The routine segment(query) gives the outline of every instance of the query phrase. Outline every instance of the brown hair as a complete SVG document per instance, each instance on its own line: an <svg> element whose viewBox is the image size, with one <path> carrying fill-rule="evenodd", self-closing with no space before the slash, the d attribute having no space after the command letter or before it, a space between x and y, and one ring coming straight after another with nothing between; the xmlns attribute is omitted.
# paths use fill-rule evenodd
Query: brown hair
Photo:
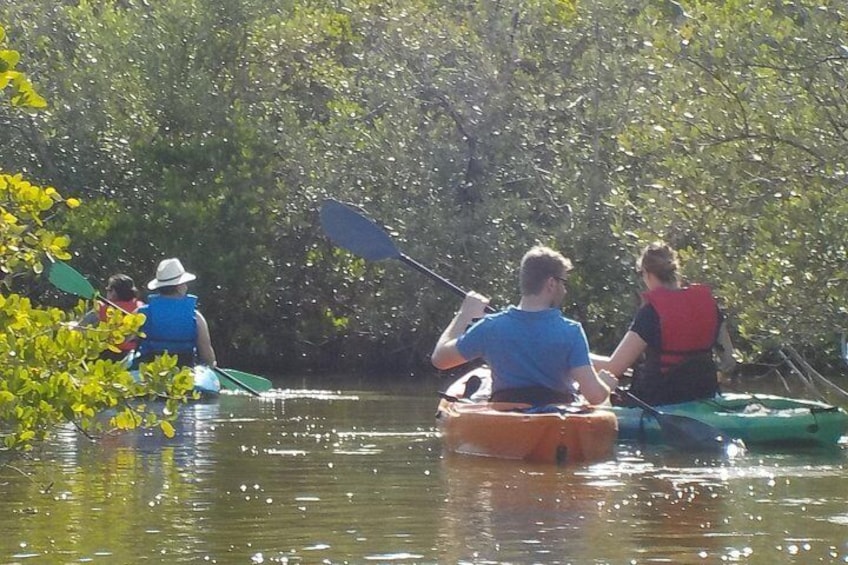
<svg viewBox="0 0 848 565"><path fill-rule="evenodd" d="M663 283L670 283L679 282L678 270L679 266L675 250L665 243L657 241L652 243L645 247L640 257L637 262L637 269L640 271L645 271L654 275Z"/></svg>
<svg viewBox="0 0 848 565"><path fill-rule="evenodd" d="M522 257L520 271L520 287L522 295L532 295L539 294L542 290L546 281L551 277L564 278L572 268L571 261L558 252L545 246L534 246Z"/></svg>
<svg viewBox="0 0 848 565"><path fill-rule="evenodd" d="M110 276L107 282L106 288L114 290L117 296L119 301L128 301L138 297L138 291L132 278L124 274L119 273Z"/></svg>

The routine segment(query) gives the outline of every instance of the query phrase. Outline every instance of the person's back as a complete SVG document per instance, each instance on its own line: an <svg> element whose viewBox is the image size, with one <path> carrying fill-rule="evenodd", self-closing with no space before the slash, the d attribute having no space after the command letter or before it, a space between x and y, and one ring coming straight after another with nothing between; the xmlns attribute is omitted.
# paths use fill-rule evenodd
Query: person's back
<svg viewBox="0 0 848 565"><path fill-rule="evenodd" d="M87 313L80 323L80 327L92 327L101 322L105 322L115 310L125 313L135 313L143 304L138 298L138 292L132 278L122 273L116 273L107 279L105 301L101 301L96 309ZM116 350L107 350L100 354L100 358L117 361L122 361L135 350L138 344L136 336L131 336L121 343L114 346Z"/></svg>
<svg viewBox="0 0 848 565"><path fill-rule="evenodd" d="M645 301L656 317L656 322L651 322L659 331L647 339L644 363L639 368L631 389L633 394L649 403L658 405L677 403L712 397L718 392L717 369L712 353L720 327L718 305L708 287L701 285L695 285L673 290L662 287L644 293Z"/></svg>
<svg viewBox="0 0 848 565"><path fill-rule="evenodd" d="M502 312L485 317L471 330L462 335L457 341L457 347L465 358L483 357L491 368L493 376L492 401L530 401L535 405L542 397L554 402L571 402L575 399L576 387L569 374L572 368L588 364L587 350L582 347L586 340L582 328L578 323L563 317L556 308L533 311L523 310L513 306Z"/></svg>
<svg viewBox="0 0 848 565"><path fill-rule="evenodd" d="M139 313L144 314L146 318L141 330L144 336L139 348L141 359L146 361L163 352L178 356L180 365L193 365L194 361L197 337L197 326L195 318L195 312L197 300L195 296L186 294L182 295L171 290L176 287L164 287L159 293L148 296L147 304L139 308Z"/></svg>
<svg viewBox="0 0 848 565"><path fill-rule="evenodd" d="M433 364L439 369L448 369L476 358L483 358L492 368L492 401L538 404L572 402L579 384L580 392L591 402L597 404L607 400L609 389L598 378L591 366L587 341L581 325L564 317L558 309L565 297L565 278L571 267L570 262L560 254L548 248L539 246L532 249L522 259L520 273L521 301L518 307L511 307L500 313L484 316L487 300L478 294L469 292L460 311L442 335L432 355ZM465 331L474 318L482 318Z"/></svg>
<svg viewBox="0 0 848 565"><path fill-rule="evenodd" d="M647 245L636 264L647 290L643 295L643 303L637 312L628 331L610 358L594 357L596 367L621 375L628 367L635 367L630 392L643 401L656 405L677 403L712 397L719 391L716 365L713 356L713 350L719 342L722 346L723 365L732 367L735 362L732 357L732 345L718 305L709 288L703 285L681 286L676 252L662 241ZM636 363L644 355L643 363Z"/></svg>
<svg viewBox="0 0 848 565"><path fill-rule="evenodd" d="M149 296L147 304L138 310L147 317L141 329L143 336L139 348L141 362L148 361L159 354L166 353L177 356L179 364L183 366L192 366L199 361L208 365L215 365L215 356L205 319L197 309L197 297L187 293L187 283L196 279L195 275L186 271L178 259L173 258L163 260L158 266L155 278L148 283L148 290L159 291Z"/></svg>

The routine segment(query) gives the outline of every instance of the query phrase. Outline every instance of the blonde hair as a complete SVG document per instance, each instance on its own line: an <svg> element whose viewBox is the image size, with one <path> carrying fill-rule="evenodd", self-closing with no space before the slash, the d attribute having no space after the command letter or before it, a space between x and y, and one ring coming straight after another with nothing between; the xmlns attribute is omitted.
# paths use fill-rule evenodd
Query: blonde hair
<svg viewBox="0 0 848 565"><path fill-rule="evenodd" d="M637 262L637 269L641 271L645 271L654 275L663 283L670 283L679 282L679 276L678 272L679 264L675 250L665 243L660 241L656 241L646 246Z"/></svg>
<svg viewBox="0 0 848 565"><path fill-rule="evenodd" d="M573 268L571 261L560 253L550 248L543 246L534 246L522 257L520 269L520 288L522 295L533 295L541 293L545 283L551 277L565 278L568 272Z"/></svg>

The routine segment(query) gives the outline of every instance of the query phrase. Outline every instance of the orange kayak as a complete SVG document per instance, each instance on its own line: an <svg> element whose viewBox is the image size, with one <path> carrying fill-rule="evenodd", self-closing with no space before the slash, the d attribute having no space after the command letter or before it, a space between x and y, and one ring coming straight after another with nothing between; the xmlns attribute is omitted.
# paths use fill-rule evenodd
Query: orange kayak
<svg viewBox="0 0 848 565"><path fill-rule="evenodd" d="M437 418L444 445L448 451L464 454L560 465L585 463L607 459L612 456L617 438L618 426L616 417L611 411L584 405L553 405L542 407L532 407L527 404L479 401L464 398L466 384L470 378L488 373L488 368L481 368L470 372L459 379L443 394L437 412Z"/></svg>

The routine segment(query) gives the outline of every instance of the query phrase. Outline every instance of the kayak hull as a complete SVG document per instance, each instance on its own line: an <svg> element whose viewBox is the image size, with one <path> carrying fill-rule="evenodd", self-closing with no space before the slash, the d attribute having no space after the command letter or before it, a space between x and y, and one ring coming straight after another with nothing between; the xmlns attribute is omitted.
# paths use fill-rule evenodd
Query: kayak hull
<svg viewBox="0 0 848 565"><path fill-rule="evenodd" d="M204 365L198 365L191 368L194 383L193 392L199 393L203 397L214 397L219 395L221 390L221 382L215 371L209 367ZM137 382L139 378L139 374L138 370L132 370L131 373Z"/></svg>
<svg viewBox="0 0 848 565"><path fill-rule="evenodd" d="M747 446L834 446L848 430L848 415L843 409L818 402L771 395L729 394L718 394L713 398L657 407L664 413L688 417L716 427L729 437L743 440ZM662 432L655 418L638 407L615 407L611 410L617 417L619 425L619 439L654 444L663 443Z"/></svg>
<svg viewBox="0 0 848 565"><path fill-rule="evenodd" d="M544 407L545 411L524 412L531 407L527 404L476 402L455 394L465 388L465 382L473 372L458 380L446 393L438 407L437 420L446 450L459 454L527 461L533 463L566 465L600 461L612 457L617 437L617 419L610 411L587 406L563 405Z"/></svg>
<svg viewBox="0 0 848 565"><path fill-rule="evenodd" d="M215 396L219 395L222 387L221 382L216 372L210 367L203 365L199 365L192 368L192 373L194 381L194 392L198 392L203 396Z"/></svg>

